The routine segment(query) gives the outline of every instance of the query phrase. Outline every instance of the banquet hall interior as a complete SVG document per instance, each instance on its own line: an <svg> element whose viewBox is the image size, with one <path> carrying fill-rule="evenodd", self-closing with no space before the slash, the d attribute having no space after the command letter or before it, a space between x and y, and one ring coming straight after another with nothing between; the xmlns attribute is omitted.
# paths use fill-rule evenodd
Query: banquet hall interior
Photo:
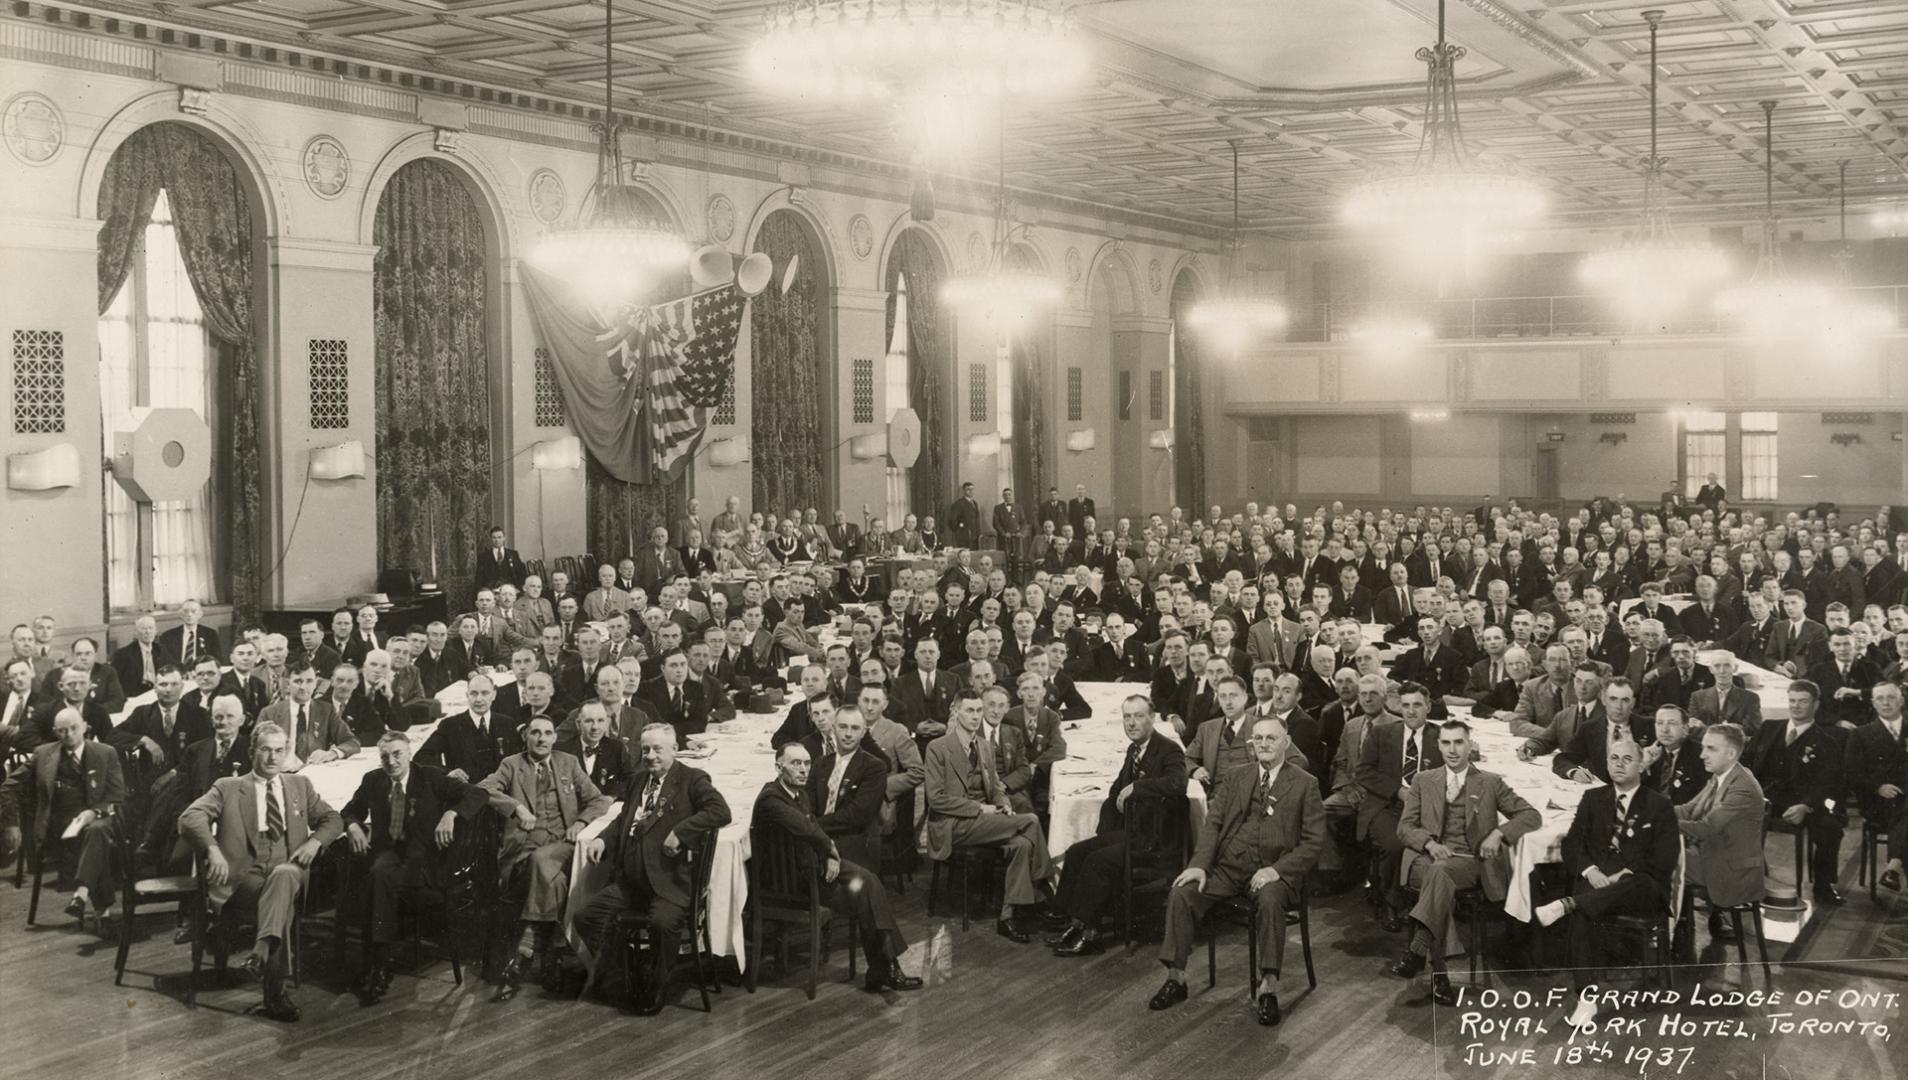
<svg viewBox="0 0 1908 1080"><path fill-rule="evenodd" d="M124 0L9 0L0 11L1 628L8 630L0 718L0 1076L615 1076L1457 1077L1461 1076L1908 1077L1908 730L1908 4L1898 0Z"/></svg>

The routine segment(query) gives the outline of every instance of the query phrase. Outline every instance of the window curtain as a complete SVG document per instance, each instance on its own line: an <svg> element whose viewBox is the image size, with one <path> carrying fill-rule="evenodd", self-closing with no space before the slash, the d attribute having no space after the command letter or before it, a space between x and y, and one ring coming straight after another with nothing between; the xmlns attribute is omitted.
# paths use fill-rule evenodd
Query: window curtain
<svg viewBox="0 0 1908 1080"><path fill-rule="evenodd" d="M219 532L216 580L224 582L236 623L254 624L259 617L262 511L261 466L257 418L260 404L253 310L253 236L248 204L235 167L214 143L187 125L163 121L134 132L109 160L99 196L98 307L104 315L126 281L162 186L168 194L179 250L207 329L218 343L220 378L216 380L213 444Z"/></svg>
<svg viewBox="0 0 1908 1080"><path fill-rule="evenodd" d="M1012 478L1019 505L1034 509L1046 495L1049 471L1046 456L1046 405L1042 342L1051 327L1051 314L1043 311L1027 317L1008 339L1012 369ZM1037 273L1040 267L1021 248L1009 249L1007 261L1010 270Z"/></svg>
<svg viewBox="0 0 1908 1080"><path fill-rule="evenodd" d="M1183 272L1174 282L1170 305L1174 329L1173 337L1175 382L1173 415L1176 495L1178 503L1187 508L1187 520L1202 517L1207 507L1202 378L1202 351L1196 336L1188 329L1185 317L1188 310L1198 298L1195 278Z"/></svg>
<svg viewBox="0 0 1908 1080"><path fill-rule="evenodd" d="M375 218L374 313L376 336L376 459L379 565L429 572L435 560L436 580L455 605L470 603L473 554L483 546L492 517L490 369L486 335L488 261L482 210L450 165L424 158L400 167L381 197Z"/></svg>
<svg viewBox="0 0 1908 1080"><path fill-rule="evenodd" d="M952 349L952 325L941 296L944 272L934 245L917 229L904 230L890 258L886 286L889 296L883 341L892 340L895 315L894 290L903 274L907 281L911 404L921 421L922 445L919 458L910 473L910 489L915 514L942 516L950 500L946 485L946 414L944 383Z"/></svg>
<svg viewBox="0 0 1908 1080"><path fill-rule="evenodd" d="M786 294L773 286L751 300L752 393L752 505L756 507L827 507L834 503L824 492L823 408L832 406L835 397L824 390L826 379L819 335L821 286L816 276L822 261L810 244L806 227L794 213L783 210L768 215L756 243L756 250L768 255L779 272L791 257L799 259L798 274Z"/></svg>

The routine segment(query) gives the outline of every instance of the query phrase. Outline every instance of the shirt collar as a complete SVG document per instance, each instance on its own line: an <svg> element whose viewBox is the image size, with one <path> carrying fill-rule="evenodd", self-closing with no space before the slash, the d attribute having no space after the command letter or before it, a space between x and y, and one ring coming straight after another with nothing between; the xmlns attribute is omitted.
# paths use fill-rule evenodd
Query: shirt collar
<svg viewBox="0 0 1908 1080"><path fill-rule="evenodd" d="M1463 768L1453 771L1446 767L1446 786L1447 792L1454 786L1460 789L1468 782L1468 776L1470 769L1468 762Z"/></svg>

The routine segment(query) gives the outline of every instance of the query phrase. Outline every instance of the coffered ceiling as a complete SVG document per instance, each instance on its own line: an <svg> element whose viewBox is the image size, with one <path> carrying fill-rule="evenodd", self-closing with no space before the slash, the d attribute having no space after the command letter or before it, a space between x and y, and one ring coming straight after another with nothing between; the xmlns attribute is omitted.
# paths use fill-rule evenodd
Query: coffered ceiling
<svg viewBox="0 0 1908 1080"><path fill-rule="evenodd" d="M1840 163L1847 162L1851 206L1908 194L1908 0L1521 0L1450 0L1449 36L1470 51L1459 67L1465 136L1479 157L1528 171L1550 188L1554 220L1587 225L1618 224L1637 208L1649 135L1646 7L1662 8L1660 137L1674 209L1684 222L1741 223L1757 217L1763 200L1761 99L1777 100L1776 197L1789 213L1819 213L1834 206ZM1333 224L1344 189L1372 171L1406 165L1417 147L1425 68L1412 54L1435 37L1436 0L1082 0L1071 7L1094 55L1094 81L1066 98L1011 108L1006 143L1008 183L1210 227L1230 220L1230 139L1242 140L1242 212L1250 229L1297 236ZM602 99L603 5L592 0L92 0L63 6L586 103ZM772 4L759 0L617 0L613 46L618 105L818 148L903 162L907 153L887 116L793 99L750 80L743 57Z"/></svg>

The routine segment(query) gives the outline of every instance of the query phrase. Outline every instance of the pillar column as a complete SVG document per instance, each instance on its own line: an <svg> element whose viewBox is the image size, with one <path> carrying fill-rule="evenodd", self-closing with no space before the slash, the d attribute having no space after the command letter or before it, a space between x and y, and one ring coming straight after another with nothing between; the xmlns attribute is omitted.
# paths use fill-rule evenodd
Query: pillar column
<svg viewBox="0 0 1908 1080"><path fill-rule="evenodd" d="M1112 393L1119 397L1118 370L1130 370L1128 420L1117 421L1113 460L1119 463L1114 479L1114 514L1101 513L1102 523L1125 516L1141 522L1150 512L1164 512L1174 504L1176 446L1163 449L1153 447L1154 432L1168 432L1167 439L1173 438L1170 405L1170 371L1171 319L1131 314L1115 316L1112 321L1116 374ZM1159 411L1155 419L1152 390L1155 373L1160 380ZM1117 400L1113 404L1115 417L1123 403ZM1188 521L1198 514L1188 507Z"/></svg>
<svg viewBox="0 0 1908 1080"><path fill-rule="evenodd" d="M836 411L836 441L841 443L830 451L837 480L835 505L846 512L850 521L860 525L865 515L883 517L886 498L886 454L866 456L874 444L864 441L862 456L856 453L856 437L885 435L888 406L885 375L887 291L839 288L834 291L838 362L836 384L832 398ZM857 423L854 417L854 370L863 361L871 365L873 386L872 421Z"/></svg>

